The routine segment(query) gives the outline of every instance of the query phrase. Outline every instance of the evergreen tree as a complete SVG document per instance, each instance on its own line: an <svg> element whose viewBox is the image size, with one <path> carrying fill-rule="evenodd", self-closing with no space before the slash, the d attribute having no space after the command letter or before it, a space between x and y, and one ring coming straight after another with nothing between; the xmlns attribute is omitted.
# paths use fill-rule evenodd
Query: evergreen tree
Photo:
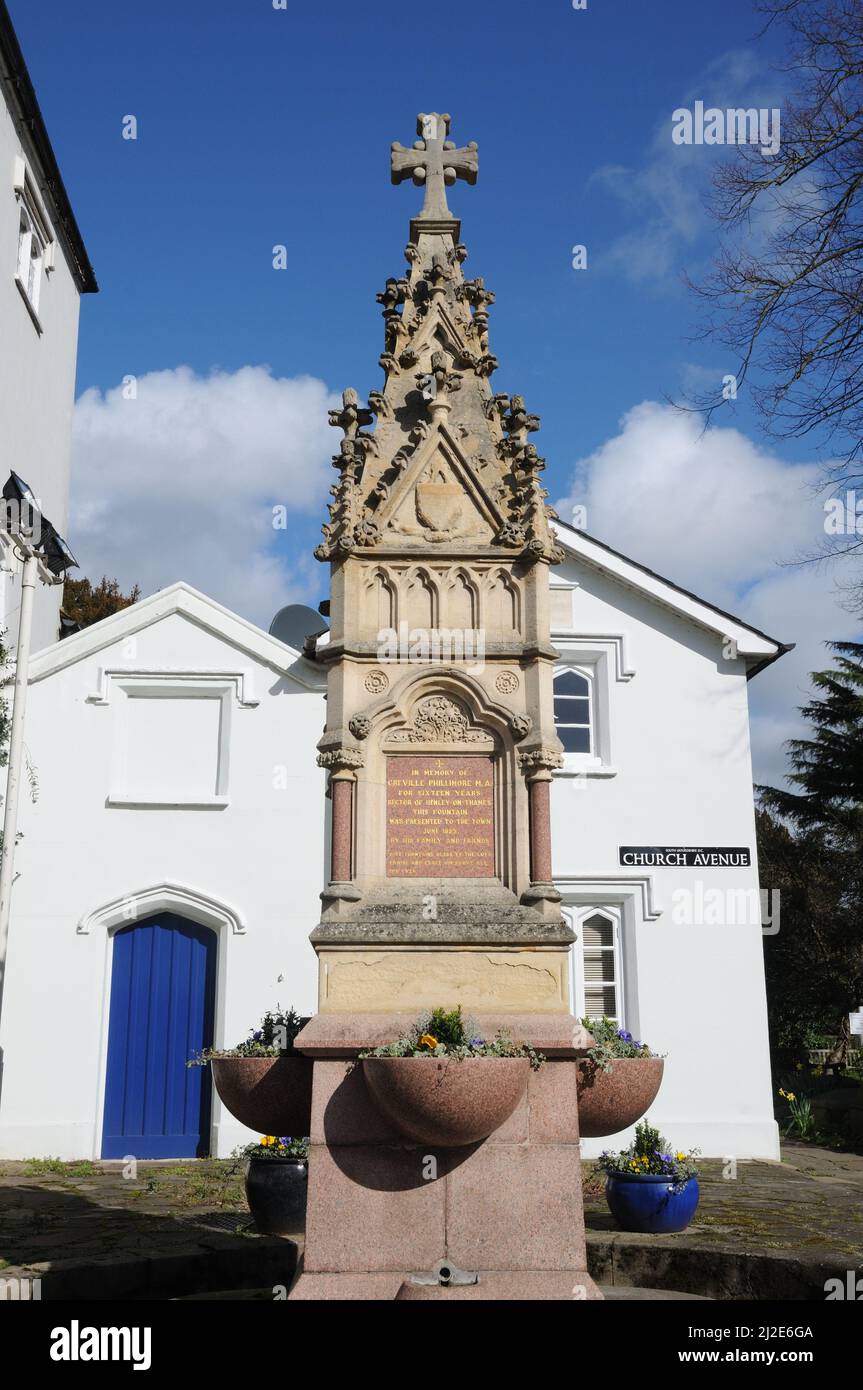
<svg viewBox="0 0 863 1390"><path fill-rule="evenodd" d="M801 828L815 828L832 837L860 836L863 825L863 643L833 642L827 645L839 655L834 670L812 673L812 681L819 695L799 710L815 729L815 738L792 740L787 745L793 769L788 780L803 790L798 793L758 786L762 805Z"/></svg>
<svg viewBox="0 0 863 1390"><path fill-rule="evenodd" d="M841 1061L848 1055L848 1014L863 1004L863 643L836 642L829 644L837 659L833 669L812 674L816 696L800 710L813 728L813 737L788 742L792 770L788 779L798 790L788 791L759 785L758 846L762 887L780 892L780 929L776 936L764 939L771 1035L775 1047L787 1054L803 1055L817 1032L839 1033Z"/></svg>

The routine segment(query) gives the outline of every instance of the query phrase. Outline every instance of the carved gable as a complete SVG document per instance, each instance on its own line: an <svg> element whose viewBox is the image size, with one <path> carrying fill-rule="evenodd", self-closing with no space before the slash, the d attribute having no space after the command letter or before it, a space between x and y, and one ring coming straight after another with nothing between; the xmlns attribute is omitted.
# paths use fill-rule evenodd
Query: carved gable
<svg viewBox="0 0 863 1390"><path fill-rule="evenodd" d="M453 439L441 429L425 439L380 510L380 536L385 543L394 536L424 543L438 544L451 541L468 542L483 546L491 545L503 521L481 481L473 475L470 466Z"/></svg>

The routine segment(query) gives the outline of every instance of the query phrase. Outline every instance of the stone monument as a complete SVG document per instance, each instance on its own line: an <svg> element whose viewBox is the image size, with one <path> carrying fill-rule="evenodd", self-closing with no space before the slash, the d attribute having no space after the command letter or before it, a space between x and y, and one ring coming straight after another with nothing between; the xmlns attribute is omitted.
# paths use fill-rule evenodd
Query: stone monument
<svg viewBox="0 0 863 1390"><path fill-rule="evenodd" d="M447 207L446 184L477 181L477 147L453 145L446 113L420 114L414 147L392 146L392 182L411 178L425 188L422 211L410 221L406 274L389 279L378 297L384 319L383 384L363 405L353 389L329 418L342 432L329 520L316 556L331 565L330 635L314 654L328 668L327 723L318 747L331 795L331 874L312 941L319 963L319 1010L296 1044L315 1060L308 1221L304 1268L293 1297L596 1298L585 1269L576 1094L576 1059L590 1041L570 1011L569 956L571 937L552 881L549 788L562 754L553 719L548 567L559 561L541 479L544 463L530 437L540 426L521 397L494 393L490 382L498 364L489 347L489 310L495 299L481 278L464 279L460 224ZM353 1060L360 1050L397 1037L423 1009L458 1004L477 1017L487 1036L502 1025L548 1056L513 1115L483 1143L432 1153L399 1137L379 1113Z"/></svg>

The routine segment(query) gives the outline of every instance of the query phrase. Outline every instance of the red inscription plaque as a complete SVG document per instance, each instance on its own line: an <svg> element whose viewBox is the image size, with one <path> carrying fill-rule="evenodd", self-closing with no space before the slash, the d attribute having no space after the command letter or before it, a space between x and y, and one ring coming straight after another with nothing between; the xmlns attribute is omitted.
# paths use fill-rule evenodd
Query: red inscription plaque
<svg viewBox="0 0 863 1390"><path fill-rule="evenodd" d="M493 765L490 757L478 756L390 755L387 759L387 877L493 878L495 874L493 796Z"/></svg>

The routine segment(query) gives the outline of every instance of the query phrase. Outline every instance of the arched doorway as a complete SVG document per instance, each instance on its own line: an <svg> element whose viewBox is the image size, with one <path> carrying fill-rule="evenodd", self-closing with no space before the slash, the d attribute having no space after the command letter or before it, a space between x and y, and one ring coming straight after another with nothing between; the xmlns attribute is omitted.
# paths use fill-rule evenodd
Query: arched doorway
<svg viewBox="0 0 863 1390"><path fill-rule="evenodd" d="M102 1157L174 1158L204 1156L209 1152L211 1095L210 1068L187 1067L186 1062L198 1051L212 1045L215 1007L217 935L211 929L166 910L114 932L102 1148Z"/></svg>

